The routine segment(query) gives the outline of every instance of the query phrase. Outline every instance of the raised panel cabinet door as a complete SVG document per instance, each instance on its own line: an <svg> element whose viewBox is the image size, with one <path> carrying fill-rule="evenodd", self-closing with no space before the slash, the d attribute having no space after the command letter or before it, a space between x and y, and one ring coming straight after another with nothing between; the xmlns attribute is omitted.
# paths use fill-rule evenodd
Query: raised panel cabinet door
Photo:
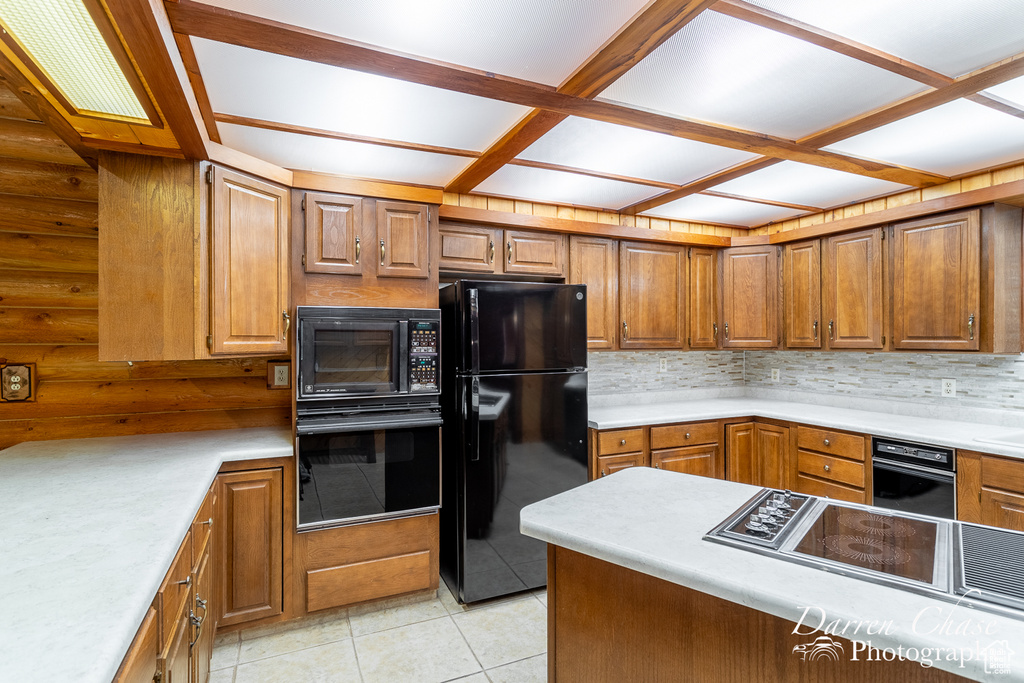
<svg viewBox="0 0 1024 683"><path fill-rule="evenodd" d="M503 268L505 273L556 276L564 276L566 259L566 236L562 234L525 231L504 230L506 255Z"/></svg>
<svg viewBox="0 0 1024 683"><path fill-rule="evenodd" d="M894 225L892 231L893 285L893 342L896 349L951 350L978 350L980 338L978 317L980 313L980 210L972 210L939 217L918 220Z"/></svg>
<svg viewBox="0 0 1024 683"><path fill-rule="evenodd" d="M717 268L716 270L717 250L693 247L688 249L689 274L688 281L688 347L695 349L713 349L718 347L717 302L716 291Z"/></svg>
<svg viewBox="0 0 1024 683"><path fill-rule="evenodd" d="M303 201L305 224L305 272L359 275L363 270L363 249L367 247L363 233L363 201L361 197L307 192Z"/></svg>
<svg viewBox="0 0 1024 683"><path fill-rule="evenodd" d="M439 269L464 272L495 273L496 258L500 258L501 250L499 244L501 239L500 230L481 226L446 223L441 223L438 233L440 242L439 255Z"/></svg>
<svg viewBox="0 0 1024 683"><path fill-rule="evenodd" d="M376 213L377 249L379 253L377 277L427 278L429 274L429 207L426 205L378 200L376 204Z"/></svg>
<svg viewBox="0 0 1024 683"><path fill-rule="evenodd" d="M776 348L779 344L778 312L779 300L779 250L774 246L725 248L721 253L722 323L722 348Z"/></svg>
<svg viewBox="0 0 1024 683"><path fill-rule="evenodd" d="M610 475L620 470L632 467L644 465L644 453L637 452L618 455L600 456L596 459L596 475L598 478Z"/></svg>
<svg viewBox="0 0 1024 683"><path fill-rule="evenodd" d="M715 478L718 470L718 458L719 448L717 444L651 451L652 467L670 471Z"/></svg>
<svg viewBox="0 0 1024 683"><path fill-rule="evenodd" d="M1024 531L1024 496L1004 491L993 490L983 487L981 491L981 507L983 524L1019 531Z"/></svg>
<svg viewBox="0 0 1024 683"><path fill-rule="evenodd" d="M210 561L211 555L209 545L199 559L194 576L194 598L192 608L196 618L200 620L199 626L192 625L193 630L191 651L192 667L192 683L208 683L215 631L216 600L213 591L213 572Z"/></svg>
<svg viewBox="0 0 1024 683"><path fill-rule="evenodd" d="M114 683L152 683L158 670L157 664L159 643L159 622L156 608L150 606L139 630L124 660L118 673L114 679Z"/></svg>
<svg viewBox="0 0 1024 683"><path fill-rule="evenodd" d="M784 340L786 348L821 348L821 307L820 240L785 245L783 256L783 306Z"/></svg>
<svg viewBox="0 0 1024 683"><path fill-rule="evenodd" d="M280 614L283 608L282 599L282 471L279 467L262 470L246 471L219 475L219 513L223 519L215 519L221 547L221 625L237 624Z"/></svg>
<svg viewBox="0 0 1024 683"><path fill-rule="evenodd" d="M158 660L158 669L162 674L159 683L189 683L190 671L190 635L192 631L188 604L183 604L173 623L170 633L167 638L167 648Z"/></svg>
<svg viewBox="0 0 1024 683"><path fill-rule="evenodd" d="M209 351L216 355L280 353L288 351L287 341L289 294L288 190L284 189L214 165L212 177L211 214L210 326Z"/></svg>
<svg viewBox="0 0 1024 683"><path fill-rule="evenodd" d="M756 450L755 425L752 421L744 423L726 425L726 480L750 484L756 484L757 471L755 464Z"/></svg>
<svg viewBox="0 0 1024 683"><path fill-rule="evenodd" d="M884 347L884 327L883 228L876 228L830 237L823 242L822 277L825 314L824 319L824 337L828 348L841 349L880 349Z"/></svg>
<svg viewBox="0 0 1024 683"><path fill-rule="evenodd" d="M618 302L618 244L617 240L572 235L570 239L569 270L569 284L583 284L587 286L587 349L615 349L617 341Z"/></svg>
<svg viewBox="0 0 1024 683"><path fill-rule="evenodd" d="M755 466L756 474L754 483L761 486L779 489L788 488L788 472L789 428L772 425L756 423L754 440L755 444Z"/></svg>
<svg viewBox="0 0 1024 683"><path fill-rule="evenodd" d="M685 297L686 269L685 248L666 245L621 242L619 248L619 308L621 319L619 330L619 346L623 349L652 348L682 348L685 343Z"/></svg>

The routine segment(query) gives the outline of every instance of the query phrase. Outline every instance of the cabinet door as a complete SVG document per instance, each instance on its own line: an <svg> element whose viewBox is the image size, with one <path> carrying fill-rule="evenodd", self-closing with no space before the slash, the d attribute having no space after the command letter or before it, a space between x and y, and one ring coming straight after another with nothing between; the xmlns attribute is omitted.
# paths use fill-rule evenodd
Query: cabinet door
<svg viewBox="0 0 1024 683"><path fill-rule="evenodd" d="M779 344L778 324L779 280L778 249L772 246L726 248L721 254L722 270L722 344L722 348L776 348Z"/></svg>
<svg viewBox="0 0 1024 683"><path fill-rule="evenodd" d="M596 458L596 477L604 477L626 468L644 465L644 454L640 452L616 455L602 456Z"/></svg>
<svg viewBox="0 0 1024 683"><path fill-rule="evenodd" d="M821 348L820 318L821 314L820 241L814 240L807 242L788 244L784 247L783 263L784 329L786 348Z"/></svg>
<svg viewBox="0 0 1024 683"><path fill-rule="evenodd" d="M210 336L208 345L211 354L259 354L288 352L286 333L288 322L289 289L288 190L214 166L211 205L211 229Z"/></svg>
<svg viewBox="0 0 1024 683"><path fill-rule="evenodd" d="M501 253L497 246L500 241L500 230L479 226L445 223L441 223L439 230L440 248L439 269L464 272L495 273L496 254Z"/></svg>
<svg viewBox="0 0 1024 683"><path fill-rule="evenodd" d="M827 346L834 349L881 349L884 345L883 311L884 307L883 252L883 229L876 228L831 237L824 241L822 274Z"/></svg>
<svg viewBox="0 0 1024 683"><path fill-rule="evenodd" d="M990 489L984 486L981 491L981 520L983 524L1019 531L1024 531L1024 495Z"/></svg>
<svg viewBox="0 0 1024 683"><path fill-rule="evenodd" d="M652 467L670 471L714 478L717 476L719 448L717 444L652 451L651 456Z"/></svg>
<svg viewBox="0 0 1024 683"><path fill-rule="evenodd" d="M202 623L197 627L193 627L192 664L192 683L207 683L209 678L215 630L216 601L213 590L213 572L210 565L210 546L208 546L199 560L194 576L194 592L193 611Z"/></svg>
<svg viewBox="0 0 1024 683"><path fill-rule="evenodd" d="M169 644L166 650L158 661L158 670L162 672L161 683L189 683L190 669L190 635L192 631L190 619L189 605L185 603L174 620L172 629L167 640Z"/></svg>
<svg viewBox="0 0 1024 683"><path fill-rule="evenodd" d="M689 248L688 253L689 270L688 309L688 337L689 347L693 349L715 349L718 345L716 282L717 275L716 264L716 250L703 248Z"/></svg>
<svg viewBox="0 0 1024 683"><path fill-rule="evenodd" d="M784 489L789 487L788 465L789 435L789 428L772 425L755 423L754 449L756 478L754 482L758 485L773 488Z"/></svg>
<svg viewBox="0 0 1024 683"><path fill-rule="evenodd" d="M377 249L379 253L378 277L426 278L429 274L429 207L425 205L377 200L376 205L376 213Z"/></svg>
<svg viewBox="0 0 1024 683"><path fill-rule="evenodd" d="M618 244L617 240L579 236L570 237L569 284L583 284L587 286L587 349L611 349L616 348L618 312Z"/></svg>
<svg viewBox="0 0 1024 683"><path fill-rule="evenodd" d="M303 201L305 224L305 272L356 275L362 274L362 248L366 246L363 231L363 201L361 197L307 192Z"/></svg>
<svg viewBox="0 0 1024 683"><path fill-rule="evenodd" d="M621 323L619 348L683 348L685 340L685 248L666 245L620 242L619 290Z"/></svg>
<svg viewBox="0 0 1024 683"><path fill-rule="evenodd" d="M157 660L158 656L158 650L159 622L156 609L150 606L139 630L115 678L113 683L152 683L158 670Z"/></svg>
<svg viewBox="0 0 1024 683"><path fill-rule="evenodd" d="M222 568L221 625L232 625L282 613L282 472L280 468L219 474L219 519L214 518L221 548Z"/></svg>
<svg viewBox="0 0 1024 683"><path fill-rule="evenodd" d="M756 449L755 426L753 422L726 425L726 478L730 481L750 484L754 484L757 474L755 463Z"/></svg>
<svg viewBox="0 0 1024 683"><path fill-rule="evenodd" d="M980 313L980 218L978 209L949 215L893 225L892 253L893 257L893 342L896 349L957 350L978 350L980 339L978 317Z"/></svg>
<svg viewBox="0 0 1024 683"><path fill-rule="evenodd" d="M543 275L552 276L564 276L566 255L566 235L554 233L543 233L524 231L504 230L505 250L504 272L511 274Z"/></svg>

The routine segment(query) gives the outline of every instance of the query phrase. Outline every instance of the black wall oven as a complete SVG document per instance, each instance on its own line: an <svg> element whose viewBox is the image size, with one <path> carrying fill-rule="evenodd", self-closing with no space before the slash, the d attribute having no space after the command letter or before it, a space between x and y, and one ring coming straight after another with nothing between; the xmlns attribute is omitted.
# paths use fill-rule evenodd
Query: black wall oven
<svg viewBox="0 0 1024 683"><path fill-rule="evenodd" d="M872 458L873 506L911 513L953 519L956 515L956 490L955 455L952 449L874 438Z"/></svg>
<svg viewBox="0 0 1024 683"><path fill-rule="evenodd" d="M439 369L440 314L436 309L361 308L340 307L299 307L297 311L297 361L296 426L298 529L305 530L435 512L440 506L440 440Z"/></svg>

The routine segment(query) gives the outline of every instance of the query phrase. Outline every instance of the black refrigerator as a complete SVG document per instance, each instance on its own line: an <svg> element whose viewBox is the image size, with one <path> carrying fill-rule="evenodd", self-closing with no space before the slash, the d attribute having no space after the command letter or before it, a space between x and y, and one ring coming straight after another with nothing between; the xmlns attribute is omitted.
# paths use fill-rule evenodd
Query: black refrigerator
<svg viewBox="0 0 1024 683"><path fill-rule="evenodd" d="M461 602L473 602L546 585L546 544L519 533L519 519L521 508L587 482L587 411L586 286L580 285L461 280L440 289L442 347L442 506L440 514L441 577Z"/></svg>

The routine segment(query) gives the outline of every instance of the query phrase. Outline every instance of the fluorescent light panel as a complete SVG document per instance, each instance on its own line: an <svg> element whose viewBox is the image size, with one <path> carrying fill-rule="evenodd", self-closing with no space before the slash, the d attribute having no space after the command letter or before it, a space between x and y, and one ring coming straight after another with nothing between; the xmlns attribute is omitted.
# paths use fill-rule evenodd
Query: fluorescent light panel
<svg viewBox="0 0 1024 683"><path fill-rule="evenodd" d="M557 171L517 166L504 166L474 189L479 193L521 198L525 200L615 209L643 200L664 191L653 187Z"/></svg>
<svg viewBox="0 0 1024 683"><path fill-rule="evenodd" d="M957 100L839 142L827 148L832 151L925 170L949 176L965 174L976 170L1024 159L1024 120L966 100Z"/></svg>
<svg viewBox="0 0 1024 683"><path fill-rule="evenodd" d="M800 138L925 89L922 84L794 38L707 10L600 94L602 99L618 101L628 105L792 139Z"/></svg>
<svg viewBox="0 0 1024 683"><path fill-rule="evenodd" d="M983 91L984 94L990 94L1014 103L1024 108L1024 77L1020 77L1003 83Z"/></svg>
<svg viewBox="0 0 1024 683"><path fill-rule="evenodd" d="M560 84L647 4L647 0L442 0L428 2L420 0L302 0L202 0L209 4L398 51L504 75L552 85Z"/></svg>
<svg viewBox="0 0 1024 683"><path fill-rule="evenodd" d="M704 222L729 224L750 227L793 217L806 212L786 208L703 195L691 195L650 210L641 214L698 223Z"/></svg>
<svg viewBox="0 0 1024 683"><path fill-rule="evenodd" d="M148 120L147 114L81 0L0 0L0 22L45 73L78 112L85 113L95 112L114 116Z"/></svg>
<svg viewBox="0 0 1024 683"><path fill-rule="evenodd" d="M1018 0L864 0L849 1L828 0L748 0L754 4L854 40L952 77L956 77L1024 51L1024 4Z"/></svg>
<svg viewBox="0 0 1024 683"><path fill-rule="evenodd" d="M853 202L867 198L899 191L908 187L897 183L796 162L785 161L714 187L713 190L747 197L826 208Z"/></svg>

